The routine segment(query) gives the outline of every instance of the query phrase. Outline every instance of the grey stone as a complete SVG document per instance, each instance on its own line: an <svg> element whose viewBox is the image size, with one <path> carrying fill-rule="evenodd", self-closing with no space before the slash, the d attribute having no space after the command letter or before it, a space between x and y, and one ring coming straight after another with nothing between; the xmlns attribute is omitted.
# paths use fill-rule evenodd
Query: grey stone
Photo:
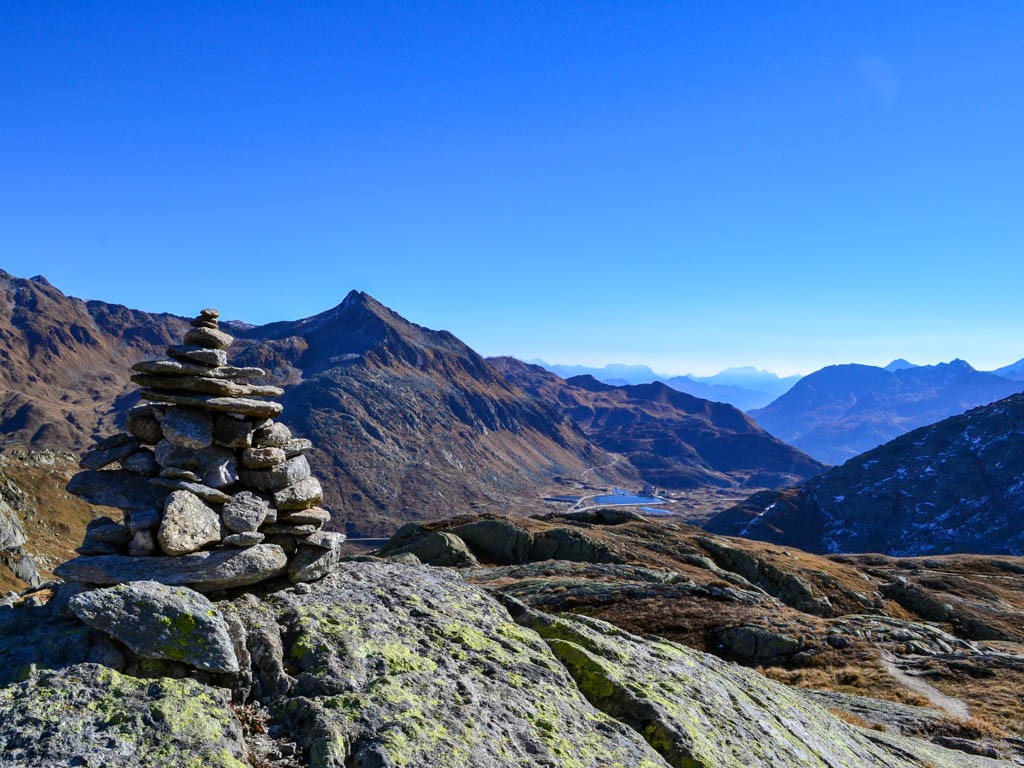
<svg viewBox="0 0 1024 768"><path fill-rule="evenodd" d="M263 531L268 534L286 534L298 538L302 538L319 531L320 525L293 525L271 524L263 527Z"/></svg>
<svg viewBox="0 0 1024 768"><path fill-rule="evenodd" d="M145 405L133 409L126 415L126 429L144 444L155 445L163 438L162 430L152 405Z"/></svg>
<svg viewBox="0 0 1024 768"><path fill-rule="evenodd" d="M152 530L158 527L161 515L162 502L160 508L154 507L128 511L125 516L126 523L133 534L140 530Z"/></svg>
<svg viewBox="0 0 1024 768"><path fill-rule="evenodd" d="M166 351L170 357L186 362L202 364L211 367L222 367L227 365L227 353L223 350L209 349L193 345L178 345L169 347Z"/></svg>
<svg viewBox="0 0 1024 768"><path fill-rule="evenodd" d="M247 486L259 490L271 491L284 489L306 479L311 476L311 469L305 456L300 455L266 470L242 470L239 474L241 481Z"/></svg>
<svg viewBox="0 0 1024 768"><path fill-rule="evenodd" d="M480 564L461 538L454 534L446 531L425 531L402 546L387 548L386 556L391 557L407 554L413 554L420 562L434 566L474 567Z"/></svg>
<svg viewBox="0 0 1024 768"><path fill-rule="evenodd" d="M268 500L250 491L240 491L223 508L221 514L224 525L229 531L239 533L257 531L266 519L272 508Z"/></svg>
<svg viewBox="0 0 1024 768"><path fill-rule="evenodd" d="M179 661L201 670L224 673L239 672L239 667L223 617L209 600L197 592L182 586L169 586L153 581L139 581L81 593L69 600L71 610L85 623L123 643L141 657Z"/></svg>
<svg viewBox="0 0 1024 768"><path fill-rule="evenodd" d="M271 447L266 447L262 448L248 448L243 451L241 458L242 466L248 469L259 469L268 468L283 463L288 457L284 449Z"/></svg>
<svg viewBox="0 0 1024 768"><path fill-rule="evenodd" d="M164 390L174 392L189 392L236 397L275 397L284 394L284 390L276 386L235 383L229 379L210 377L170 376L157 376L137 373L130 378L133 383L155 390Z"/></svg>
<svg viewBox="0 0 1024 768"><path fill-rule="evenodd" d="M91 470L97 470L124 459L140 447L140 441L131 435L124 433L104 441L88 452L83 456L79 464L82 469Z"/></svg>
<svg viewBox="0 0 1024 768"><path fill-rule="evenodd" d="M280 403L243 398L210 396L211 395L183 395L146 389L139 391L140 398L150 401L188 406L216 412L232 413L257 417L273 417L281 414L283 407Z"/></svg>
<svg viewBox="0 0 1024 768"><path fill-rule="evenodd" d="M292 512L279 516L278 522L288 525L307 525L311 524L319 527L331 520L331 514L326 510L319 507L314 507L308 509Z"/></svg>
<svg viewBox="0 0 1024 768"><path fill-rule="evenodd" d="M166 466L159 473L159 477L175 480L183 480L191 482L199 482L199 477L193 471L172 466Z"/></svg>
<svg viewBox="0 0 1024 768"><path fill-rule="evenodd" d="M198 318L202 318L212 320L218 320L220 316L220 312L215 308L203 308L200 312Z"/></svg>
<svg viewBox="0 0 1024 768"><path fill-rule="evenodd" d="M202 480L205 485L215 488L224 488L237 482L239 478L237 460L234 452L229 449L218 446L213 446L201 452L198 456Z"/></svg>
<svg viewBox="0 0 1024 768"><path fill-rule="evenodd" d="M166 478L150 478L149 482L154 485L174 491L187 491L197 496L204 501L217 504L230 502L231 496L217 489L195 482Z"/></svg>
<svg viewBox="0 0 1024 768"><path fill-rule="evenodd" d="M291 458L312 449L312 443L309 439L294 438L286 442L282 449L285 453L287 458Z"/></svg>
<svg viewBox="0 0 1024 768"><path fill-rule="evenodd" d="M74 558L57 567L53 572L64 580L106 585L149 579L171 585L186 585L200 592L210 592L253 584L286 573L287 557L279 545L264 543L249 548L202 551L176 557L133 557L118 555Z"/></svg>
<svg viewBox="0 0 1024 768"><path fill-rule="evenodd" d="M323 498L322 488L318 480L313 477L309 477L273 494L273 503L276 509L282 512L287 511L311 508L321 503Z"/></svg>
<svg viewBox="0 0 1024 768"><path fill-rule="evenodd" d="M229 534L223 539L223 543L228 546L243 547L249 547L254 546L264 541L265 537L263 533L252 531Z"/></svg>
<svg viewBox="0 0 1024 768"><path fill-rule="evenodd" d="M178 448L197 450L205 448L211 445L213 440L213 418L208 412L198 409L185 407L165 408L161 414L158 410L157 416L160 421L165 439Z"/></svg>
<svg viewBox="0 0 1024 768"><path fill-rule="evenodd" d="M292 438L292 434L289 428L283 424L274 422L255 431L253 438L253 447L286 447Z"/></svg>
<svg viewBox="0 0 1024 768"><path fill-rule="evenodd" d="M339 533L330 533L321 539L322 544L317 546L304 546L300 539L297 543L297 549L295 555L290 559L288 567L288 577L291 582L310 582L323 578L331 567L340 561L341 553L341 546L346 537Z"/></svg>
<svg viewBox="0 0 1024 768"><path fill-rule="evenodd" d="M166 500L163 517L157 533L157 541L161 550L167 555L177 556L191 553L207 545L220 542L220 518L218 514L194 494L187 491L178 490L171 493Z"/></svg>
<svg viewBox="0 0 1024 768"><path fill-rule="evenodd" d="M309 547L319 547L323 549L330 549L335 546L335 534L331 532L317 531L303 538L302 545Z"/></svg>
<svg viewBox="0 0 1024 768"><path fill-rule="evenodd" d="M180 360L156 360L140 362L132 366L132 370L144 374L159 376L199 376L223 379L237 379L260 378L265 377L266 373L263 369L255 367L246 367L220 366L212 368L206 365L185 362Z"/></svg>
<svg viewBox="0 0 1024 768"><path fill-rule="evenodd" d="M142 529L135 532L127 548L127 554L133 556L143 556L151 554L156 551L157 545L153 530Z"/></svg>
<svg viewBox="0 0 1024 768"><path fill-rule="evenodd" d="M229 348L234 341L233 337L223 331L207 328L193 328L188 331L183 340L185 345L191 345L214 350L225 350Z"/></svg>
<svg viewBox="0 0 1024 768"><path fill-rule="evenodd" d="M251 443L253 428L253 422L249 420L236 418L226 414L217 416L214 427L214 440L217 444L230 448L248 448Z"/></svg>
<svg viewBox="0 0 1024 768"><path fill-rule="evenodd" d="M123 469L143 475L150 476L158 473L159 468L153 451L147 448L143 448L134 452L120 461Z"/></svg>
<svg viewBox="0 0 1024 768"><path fill-rule="evenodd" d="M124 470L106 470L98 471L90 470L77 473L67 484L67 491L92 504L115 507L124 510L147 509L161 505L165 495L151 485L151 480Z"/></svg>

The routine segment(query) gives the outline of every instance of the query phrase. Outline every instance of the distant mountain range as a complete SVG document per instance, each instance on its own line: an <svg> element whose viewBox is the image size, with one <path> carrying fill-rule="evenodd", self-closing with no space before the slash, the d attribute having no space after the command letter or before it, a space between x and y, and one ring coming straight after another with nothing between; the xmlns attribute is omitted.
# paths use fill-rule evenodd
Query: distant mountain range
<svg viewBox="0 0 1024 768"><path fill-rule="evenodd" d="M852 364L826 367L801 379L792 389L766 407L751 411L750 415L768 431L826 464L838 464L918 427L933 423L971 408L1001 399L1024 389L1024 383L1012 381L992 373L977 371L961 359L932 366L907 366L892 364L886 368Z"/></svg>
<svg viewBox="0 0 1024 768"><path fill-rule="evenodd" d="M556 404L563 414L577 424L590 439L606 450L623 455L647 482L663 488L682 489L711 485L724 487L785 485L797 478L807 478L823 470L824 466L765 432L740 410L728 404L701 399L676 390L660 382L618 386L606 384L587 374L565 380L538 365L531 365L510 357L489 359L508 380L544 402Z"/></svg>
<svg viewBox="0 0 1024 768"><path fill-rule="evenodd" d="M646 365L609 364L599 368L575 365L549 364L541 360L533 360L529 363L540 366L564 379L585 375L589 375L604 383L618 386L625 385L645 384L660 381L679 391L704 399L727 403L745 411L766 405L792 387L801 377L797 375L785 377L749 366L730 368L711 376L679 375L658 374Z"/></svg>
<svg viewBox="0 0 1024 768"><path fill-rule="evenodd" d="M816 552L876 552L899 556L910 556L962 552L1024 555L1024 394L1019 394L913 431L830 470L794 488L756 494L738 506L717 515L705 526L713 532L759 539Z"/></svg>

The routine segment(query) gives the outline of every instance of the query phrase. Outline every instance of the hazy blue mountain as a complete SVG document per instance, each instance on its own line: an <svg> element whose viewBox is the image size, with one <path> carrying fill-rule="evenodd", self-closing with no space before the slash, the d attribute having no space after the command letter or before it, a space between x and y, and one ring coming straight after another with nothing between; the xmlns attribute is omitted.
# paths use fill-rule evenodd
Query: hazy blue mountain
<svg viewBox="0 0 1024 768"><path fill-rule="evenodd" d="M1004 378L1015 381L1024 381L1024 358L1014 363L996 370L992 372Z"/></svg>
<svg viewBox="0 0 1024 768"><path fill-rule="evenodd" d="M932 366L918 366L892 371L879 367L853 364L829 366L803 378L788 392L766 407L752 411L750 415L765 429L824 463L838 464L921 426L928 425L978 406L987 404L1024 390L1024 382L1014 382L991 373L978 371L961 359Z"/></svg>
<svg viewBox="0 0 1024 768"><path fill-rule="evenodd" d="M884 367L887 371L893 372L900 370L904 370L919 367L903 358L899 358L894 360Z"/></svg>
<svg viewBox="0 0 1024 768"><path fill-rule="evenodd" d="M776 398L777 394L761 390L749 389L741 386L712 384L689 376L677 376L663 380L665 384L681 392L700 398L729 404L744 411L748 411L767 405Z"/></svg>
<svg viewBox="0 0 1024 768"><path fill-rule="evenodd" d="M608 364L600 368L580 365L551 364L538 359L525 362L540 366L564 379L584 375L590 375L602 382L618 384L638 384L649 383L666 377L656 373L648 366L644 365Z"/></svg>
<svg viewBox="0 0 1024 768"><path fill-rule="evenodd" d="M792 387L801 376L780 377L776 374L750 366L730 368L713 375L704 377L693 375L672 376L657 373L647 365L609 364L599 368L577 365L550 364L540 360L532 360L530 364L538 365L565 379L589 374L600 382L617 386L644 384L660 381L677 390L704 399L726 403L745 411L765 406Z"/></svg>

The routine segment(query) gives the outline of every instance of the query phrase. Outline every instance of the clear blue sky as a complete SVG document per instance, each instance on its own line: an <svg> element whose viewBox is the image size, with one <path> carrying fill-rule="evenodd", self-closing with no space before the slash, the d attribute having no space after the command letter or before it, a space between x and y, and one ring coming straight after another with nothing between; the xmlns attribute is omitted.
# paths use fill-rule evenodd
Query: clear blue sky
<svg viewBox="0 0 1024 768"><path fill-rule="evenodd" d="M21 277L42 273L66 293L187 315L207 304L252 323L305 316L333 306L352 288L364 289L415 322L452 331L482 352L569 363L644 362L666 372L711 372L727 365L754 364L788 374L842 361L884 363L897 355L922 363L961 357L984 369L1024 358L1024 88L1024 2L894 2L450 2L9 2L0 6L0 267Z"/></svg>

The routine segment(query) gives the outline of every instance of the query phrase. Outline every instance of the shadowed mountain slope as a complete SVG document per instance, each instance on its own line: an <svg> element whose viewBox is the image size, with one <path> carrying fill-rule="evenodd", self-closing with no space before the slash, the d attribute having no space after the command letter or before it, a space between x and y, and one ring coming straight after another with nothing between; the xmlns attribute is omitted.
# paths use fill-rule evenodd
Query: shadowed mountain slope
<svg viewBox="0 0 1024 768"><path fill-rule="evenodd" d="M834 468L793 489L762 492L711 519L708 530L787 544L816 552L882 552L902 556L962 552L1024 554L1024 393L916 430Z"/></svg>
<svg viewBox="0 0 1024 768"><path fill-rule="evenodd" d="M564 380L540 367L523 363L513 358L491 358L491 362L513 382L542 401L554 404L580 427L587 436L606 450L624 455L649 484L678 490L703 486L778 486L817 474L824 466L771 436L739 410L727 404L700 399L659 383L613 387L587 375Z"/></svg>
<svg viewBox="0 0 1024 768"><path fill-rule="evenodd" d="M766 407L751 412L751 416L768 431L825 463L838 464L914 429L1011 395L1024 389L1024 383L1014 383L992 373L979 372L961 359L945 364L894 369L852 364L826 367L803 378L788 392Z"/></svg>

